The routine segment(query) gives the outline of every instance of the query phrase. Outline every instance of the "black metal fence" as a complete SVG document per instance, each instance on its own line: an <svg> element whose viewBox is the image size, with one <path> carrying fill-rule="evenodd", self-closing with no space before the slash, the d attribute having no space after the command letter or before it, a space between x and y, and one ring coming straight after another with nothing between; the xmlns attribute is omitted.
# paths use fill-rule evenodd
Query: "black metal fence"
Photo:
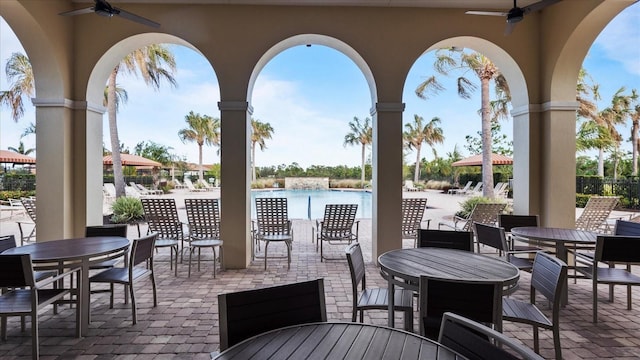
<svg viewBox="0 0 640 360"><path fill-rule="evenodd" d="M632 178L618 179L595 177L576 177L576 193L581 194L612 196L617 196L621 197L621 203L622 207L630 209L640 209L640 181L638 177Z"/></svg>

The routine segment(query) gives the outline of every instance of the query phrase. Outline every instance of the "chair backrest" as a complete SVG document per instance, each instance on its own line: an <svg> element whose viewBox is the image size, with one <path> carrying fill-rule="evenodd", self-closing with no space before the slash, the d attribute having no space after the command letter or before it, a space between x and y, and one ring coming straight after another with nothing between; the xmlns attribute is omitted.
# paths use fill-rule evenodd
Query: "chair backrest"
<svg viewBox="0 0 640 360"><path fill-rule="evenodd" d="M459 315L450 312L446 312L443 317L438 342L470 360L506 360L511 359L534 360L543 360L543 358L525 346L499 332L479 323Z"/></svg>
<svg viewBox="0 0 640 360"><path fill-rule="evenodd" d="M555 257L544 252L537 252L534 260L531 278L531 286L532 296L535 300L535 292L539 292L553 305L554 323L559 316L561 296L564 288L567 284L567 272L568 268L567 264Z"/></svg>
<svg viewBox="0 0 640 360"><path fill-rule="evenodd" d="M103 186L103 188L106 194L111 197L116 197L116 192L115 185L112 183L104 183Z"/></svg>
<svg viewBox="0 0 640 360"><path fill-rule="evenodd" d="M149 233L156 232L160 235L157 236L162 239L176 239L181 240L183 237L183 232L182 225L178 216L176 204L174 199L164 198L166 199L156 198L143 198L141 200L147 223L149 227Z"/></svg>
<svg viewBox="0 0 640 360"><path fill-rule="evenodd" d="M36 200L31 198L22 198L21 201L26 211L30 218L33 222L36 222Z"/></svg>
<svg viewBox="0 0 640 360"><path fill-rule="evenodd" d="M88 237L111 236L127 237L127 233L128 225L126 224L106 224L108 225L94 226L87 226L85 230L85 236Z"/></svg>
<svg viewBox="0 0 640 360"><path fill-rule="evenodd" d="M497 249L502 252L508 250L505 232L503 228L479 223L474 223L476 238L479 244L483 244Z"/></svg>
<svg viewBox="0 0 640 360"><path fill-rule="evenodd" d="M356 204L326 204L321 230L323 238L329 239L336 238L343 238L352 234L352 231L356 216L358 205Z"/></svg>
<svg viewBox="0 0 640 360"><path fill-rule="evenodd" d="M420 276L419 295L420 302L419 307L421 331L424 335L432 339L437 339L444 312L452 312L476 321L486 323L492 323L501 331L502 307L502 282L487 280L468 281L449 279L432 279L426 276Z"/></svg>
<svg viewBox="0 0 640 360"><path fill-rule="evenodd" d="M0 236L0 253L11 248L15 248L17 246L16 242L15 237L14 235L8 235L6 236Z"/></svg>
<svg viewBox="0 0 640 360"><path fill-rule="evenodd" d="M403 238L416 238L418 228L419 230L427 202L427 198L408 198L402 200L402 234Z"/></svg>
<svg viewBox="0 0 640 360"><path fill-rule="evenodd" d="M599 262L637 263L640 263L640 236L605 235L597 236L594 264L595 266Z"/></svg>
<svg viewBox="0 0 640 360"><path fill-rule="evenodd" d="M483 184L482 182L478 182L470 192L473 193L480 192L481 189Z"/></svg>
<svg viewBox="0 0 640 360"><path fill-rule="evenodd" d="M473 181L468 181L465 186L461 189L460 188L460 192L466 192L470 189L472 184L473 184Z"/></svg>
<svg viewBox="0 0 640 360"><path fill-rule="evenodd" d="M190 190L195 190L195 187L191 180L189 178L185 177L183 181L185 186Z"/></svg>
<svg viewBox="0 0 640 360"><path fill-rule="evenodd" d="M190 235L196 238L218 239L220 235L220 212L218 199L202 198L200 199L185 199L185 205Z"/></svg>
<svg viewBox="0 0 640 360"><path fill-rule="evenodd" d="M131 248L131 251L129 271L131 272L133 271L133 267L141 263L148 261L149 267L153 270L153 258L155 242L158 237L158 233L152 233L143 237L133 240Z"/></svg>
<svg viewBox="0 0 640 360"><path fill-rule="evenodd" d="M418 247L428 247L445 248L461 250L473 252L473 233L469 231L451 231L428 229L420 229L418 232Z"/></svg>
<svg viewBox="0 0 640 360"><path fill-rule="evenodd" d="M287 198L255 198L256 210L256 221L258 228L258 233L262 235L270 235L289 234L290 228L288 214L288 207Z"/></svg>
<svg viewBox="0 0 640 360"><path fill-rule="evenodd" d="M576 220L576 229L591 231L599 231L619 201L619 197L607 196L591 196L589 199L583 210L582 214Z"/></svg>
<svg viewBox="0 0 640 360"><path fill-rule="evenodd" d="M223 350L255 335L271 330L292 325L316 322L325 322L327 318L323 279L314 280L272 287L218 295L220 338L220 349Z"/></svg>
<svg viewBox="0 0 640 360"><path fill-rule="evenodd" d="M615 225L614 234L617 235L636 236L640 236L640 223L629 221L617 220Z"/></svg>
<svg viewBox="0 0 640 360"><path fill-rule="evenodd" d="M13 288L34 287L35 282L31 257L29 254L21 254L17 255L0 255L0 288Z"/></svg>
<svg viewBox="0 0 640 360"><path fill-rule="evenodd" d="M498 225L503 228L504 228L505 232L510 233L512 228L517 227L539 227L539 215L519 215L503 214L499 214L498 219Z"/></svg>
<svg viewBox="0 0 640 360"><path fill-rule="evenodd" d="M355 242L347 246L345 250L350 272L352 284L352 289L354 304L356 304L358 300L358 285L362 284L363 291L366 287L365 264L361 248L359 243Z"/></svg>
<svg viewBox="0 0 640 360"><path fill-rule="evenodd" d="M497 224L498 219L498 215L503 212L506 206L506 203L480 203L476 204L469 217L467 224L463 230L472 230L472 223L491 224Z"/></svg>

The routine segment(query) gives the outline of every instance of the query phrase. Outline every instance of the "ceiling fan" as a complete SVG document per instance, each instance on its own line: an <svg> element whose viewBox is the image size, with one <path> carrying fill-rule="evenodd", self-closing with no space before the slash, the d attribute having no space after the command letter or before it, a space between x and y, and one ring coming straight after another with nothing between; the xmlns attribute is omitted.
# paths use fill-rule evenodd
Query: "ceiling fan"
<svg viewBox="0 0 640 360"><path fill-rule="evenodd" d="M118 8L111 5L106 0L95 0L95 5L91 7L64 12L60 13L61 16L72 16L85 14L93 12L101 16L110 17L117 16L145 25L156 28L161 26L159 23L153 21Z"/></svg>
<svg viewBox="0 0 640 360"><path fill-rule="evenodd" d="M514 6L508 12L494 11L467 11L466 14L477 15L500 16L505 16L506 18L507 26L505 30L505 36L511 34L517 23L523 20L524 15L541 10L562 0L543 0L521 8L517 6L517 0L513 0Z"/></svg>

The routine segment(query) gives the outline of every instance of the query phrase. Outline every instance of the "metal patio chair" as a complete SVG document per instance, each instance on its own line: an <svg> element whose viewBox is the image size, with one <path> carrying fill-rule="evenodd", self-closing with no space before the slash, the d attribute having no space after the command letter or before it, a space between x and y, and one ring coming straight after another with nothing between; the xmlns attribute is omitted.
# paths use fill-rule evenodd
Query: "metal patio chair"
<svg viewBox="0 0 640 360"><path fill-rule="evenodd" d="M332 245L338 245L343 244L348 245L352 242L358 240L359 222L355 220L358 204L326 204L323 220L317 220L315 230L316 242L316 250L320 247L321 262L325 260L335 260L344 259L341 257L327 257L324 253L324 243Z"/></svg>

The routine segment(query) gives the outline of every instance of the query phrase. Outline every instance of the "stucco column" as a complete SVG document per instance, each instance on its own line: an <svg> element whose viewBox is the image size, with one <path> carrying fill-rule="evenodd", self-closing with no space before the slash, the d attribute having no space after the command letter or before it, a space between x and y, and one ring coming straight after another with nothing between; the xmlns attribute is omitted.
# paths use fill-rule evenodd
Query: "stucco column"
<svg viewBox="0 0 640 360"><path fill-rule="evenodd" d="M222 101L218 103L221 114L221 215L223 220L221 224L221 238L224 242L224 266L231 269L242 269L248 266L251 254L250 223L250 203L249 144L250 132L249 121L252 110L246 101Z"/></svg>
<svg viewBox="0 0 640 360"><path fill-rule="evenodd" d="M540 214L540 199L538 195L540 192L540 129L541 125L540 116L540 106L531 105L516 109L511 112L513 119L514 162L513 167L513 196L514 200L513 209L515 215Z"/></svg>
<svg viewBox="0 0 640 360"><path fill-rule="evenodd" d="M402 114L405 107L404 103L379 103L372 109L373 123L373 191L372 236L372 259L376 262L379 255L387 251L402 247L401 231L402 213L401 205L402 199L402 165L403 161L402 122Z"/></svg>
<svg viewBox="0 0 640 360"><path fill-rule="evenodd" d="M561 227L575 227L575 175L576 162L575 158L576 150L576 111L579 105L575 102L549 102L542 105L541 122L541 147L540 151L541 157L541 222L542 226Z"/></svg>
<svg viewBox="0 0 640 360"><path fill-rule="evenodd" d="M33 103L36 108L36 124L37 134L36 138L37 160L36 185L37 197L37 242L63 238L72 236L74 232L74 168L73 154L74 134L72 120L71 102L66 99L54 99L34 98Z"/></svg>

